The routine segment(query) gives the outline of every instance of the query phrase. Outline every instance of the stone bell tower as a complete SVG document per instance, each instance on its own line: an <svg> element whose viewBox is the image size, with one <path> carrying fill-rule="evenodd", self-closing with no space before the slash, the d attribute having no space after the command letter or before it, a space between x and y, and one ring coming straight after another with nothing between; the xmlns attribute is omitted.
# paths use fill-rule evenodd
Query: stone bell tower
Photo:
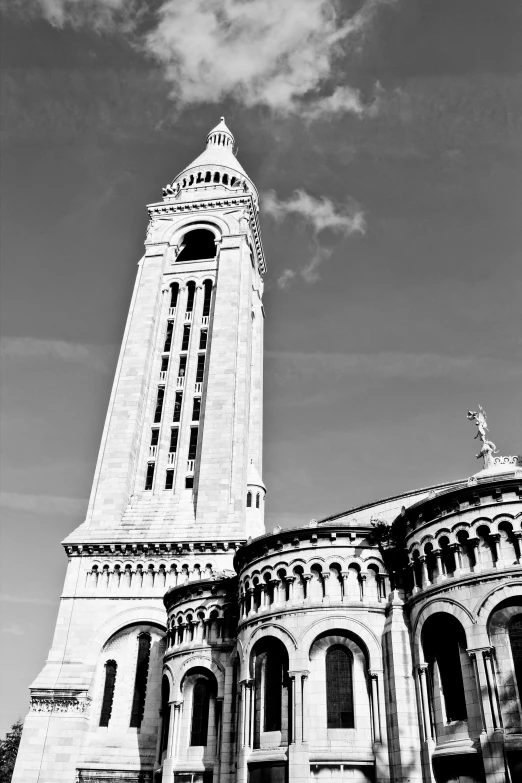
<svg viewBox="0 0 522 783"><path fill-rule="evenodd" d="M258 220L258 192L234 155L234 137L223 120L208 134L206 150L163 189L163 200L148 206L150 219L119 356L86 518L64 542L69 560L52 647L43 670L30 687L31 700L14 777L16 783L98 780L148 780L157 755L161 668L166 620L163 598L166 589L232 569L234 551L249 538L264 533L264 485L262 479L262 437L263 279L265 265ZM106 712L103 687L108 665L116 680L115 701ZM145 685L140 679L140 646L150 668Z"/></svg>
<svg viewBox="0 0 522 783"><path fill-rule="evenodd" d="M234 155L234 138L223 120L208 134L206 150L163 189L163 201L149 205L150 223L126 327L104 431L86 522L73 537L104 538L145 532L156 541L177 541L185 535L208 540L219 536L245 538L263 533L264 484L260 478L262 457L262 425L263 277L265 266L259 231L257 190Z"/></svg>

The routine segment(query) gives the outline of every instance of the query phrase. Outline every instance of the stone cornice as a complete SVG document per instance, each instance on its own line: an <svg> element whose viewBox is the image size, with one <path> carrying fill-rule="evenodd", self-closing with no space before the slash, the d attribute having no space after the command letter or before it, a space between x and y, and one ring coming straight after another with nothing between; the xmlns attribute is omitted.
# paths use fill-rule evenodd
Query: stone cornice
<svg viewBox="0 0 522 783"><path fill-rule="evenodd" d="M232 206L241 206L247 208L249 215L249 221L256 252L259 271L263 276L266 272L266 264L261 239L260 228L256 205L253 195L249 193L244 193L240 195L208 199L200 199L188 202L176 202L172 201L158 202L148 205L148 211L151 221L155 218L194 212L200 212L204 210L218 210Z"/></svg>
<svg viewBox="0 0 522 783"><path fill-rule="evenodd" d="M348 527L341 524L331 524L320 527L316 526L285 529L250 540L236 552L234 559L234 566L238 573L245 567L272 555L277 554L285 555L291 551L298 551L302 547L320 548L326 546L361 546L361 539L366 539L365 547L377 546L375 542L370 543L375 531L372 526L363 524L356 527Z"/></svg>
<svg viewBox="0 0 522 783"><path fill-rule="evenodd" d="M156 542L149 542L145 541L124 543L62 543L68 556L119 556L162 557L185 556L216 553L218 552L225 553L237 551L245 542L237 539L236 541L208 541Z"/></svg>
<svg viewBox="0 0 522 783"><path fill-rule="evenodd" d="M451 516L458 515L471 510L483 509L489 506L502 507L503 503L515 502L522 499L522 482L520 478L496 476L496 480L479 483L474 483L438 494L434 493L430 496L406 509L404 513L395 518L394 523L406 523L408 527L405 533L406 541L413 532L417 533L422 528ZM508 493L516 496L513 500L505 499Z"/></svg>

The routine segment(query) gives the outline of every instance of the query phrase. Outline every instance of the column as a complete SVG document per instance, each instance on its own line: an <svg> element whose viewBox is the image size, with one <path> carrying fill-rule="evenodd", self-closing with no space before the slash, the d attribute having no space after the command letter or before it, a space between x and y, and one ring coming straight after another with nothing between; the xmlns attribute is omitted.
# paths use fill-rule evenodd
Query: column
<svg viewBox="0 0 522 783"><path fill-rule="evenodd" d="M297 741L297 726L299 722L297 715L297 705L296 682L298 675L296 672L288 672L290 683L290 697L291 707L290 711L291 719L289 727L289 744L295 744Z"/></svg>
<svg viewBox="0 0 522 783"><path fill-rule="evenodd" d="M420 692L420 696L422 715L422 723L425 742L433 739L433 733L431 719L431 713L427 679L428 677L428 663L420 663L417 668L417 672Z"/></svg>
<svg viewBox="0 0 522 783"><path fill-rule="evenodd" d="M492 663L492 650L490 646L467 650L473 664L483 724L483 729L480 735L480 742L486 779L486 783L505 783L504 733L501 727L501 721L494 673Z"/></svg>
<svg viewBox="0 0 522 783"><path fill-rule="evenodd" d="M267 585L262 582L259 586L260 592L260 609L264 610L268 608L268 604Z"/></svg>
<svg viewBox="0 0 522 783"><path fill-rule="evenodd" d="M442 553L440 549L434 549L433 553L436 558L437 564L437 576L435 580L436 583L443 582L446 578L444 563L442 557Z"/></svg>
<svg viewBox="0 0 522 783"><path fill-rule="evenodd" d="M329 598L329 590L328 588L329 584L330 572L327 572L323 571L322 573L323 587L323 597L327 599Z"/></svg>
<svg viewBox="0 0 522 783"><path fill-rule="evenodd" d="M450 549L454 555L455 563L455 571L454 576L457 577L461 575L462 567L462 560L461 547L460 543L454 543L450 545Z"/></svg>
<svg viewBox="0 0 522 783"><path fill-rule="evenodd" d="M250 679L242 682L242 702L243 706L242 713L242 733L241 744L243 748L250 748L252 735L251 724L251 715L252 709L251 705L252 697L252 692L254 681Z"/></svg>
<svg viewBox="0 0 522 783"><path fill-rule="evenodd" d="M288 748L288 781L300 781L309 780L310 773L308 747L304 735L304 727L306 723L306 717L303 710L303 683L309 674L307 670L289 671L289 677L291 678L292 698L292 727L291 742Z"/></svg>
<svg viewBox="0 0 522 783"><path fill-rule="evenodd" d="M362 603L364 601L365 591L365 582L367 578L365 574L359 574L358 578L360 589L360 599Z"/></svg>
<svg viewBox="0 0 522 783"><path fill-rule="evenodd" d="M373 736L374 742L381 743L380 716L379 699L378 676L376 672L369 671L371 686L371 704L372 714Z"/></svg>
<svg viewBox="0 0 522 783"><path fill-rule="evenodd" d="M304 743L308 741L307 723L308 719L308 678L309 672L301 672L301 692L302 714L302 742Z"/></svg>
<svg viewBox="0 0 522 783"><path fill-rule="evenodd" d="M426 589L430 584L429 575L427 565L427 558L425 554L419 557L421 563L422 571L421 582L422 580L421 588Z"/></svg>
<svg viewBox="0 0 522 783"><path fill-rule="evenodd" d="M467 542L469 547L470 554L472 555L474 562L473 568L473 572L477 572L481 570L481 563L478 538L476 537L470 537Z"/></svg>
<svg viewBox="0 0 522 783"><path fill-rule="evenodd" d="M304 593L305 593L304 597L306 601L309 597L309 591L308 586L310 581L312 577L311 574L303 574L304 588Z"/></svg>
<svg viewBox="0 0 522 783"><path fill-rule="evenodd" d="M498 696L495 673L493 668L492 657L493 648L488 648L483 650L483 655L489 696L494 728L499 730L502 726L502 722L499 707Z"/></svg>
<svg viewBox="0 0 522 783"><path fill-rule="evenodd" d="M500 533L495 533L490 536L491 540L495 542L496 556L495 567L501 569L505 567L504 556L504 549L502 545L502 538Z"/></svg>
<svg viewBox="0 0 522 783"><path fill-rule="evenodd" d="M246 592L247 592L250 600L250 607L248 612L248 616L253 615L256 613L255 606L254 593L254 589L253 587L249 587Z"/></svg>
<svg viewBox="0 0 522 783"><path fill-rule="evenodd" d="M349 596L348 595L348 584L349 572L341 571L342 591L342 601L348 600ZM379 584L378 589L379 591Z"/></svg>
<svg viewBox="0 0 522 783"><path fill-rule="evenodd" d="M279 588L281 580L279 579L273 579L269 581L272 587L273 605L279 605L281 602L280 592Z"/></svg>
<svg viewBox="0 0 522 783"><path fill-rule="evenodd" d="M285 580L288 585L288 601L290 602L294 600L294 590L295 576L289 576L285 578Z"/></svg>

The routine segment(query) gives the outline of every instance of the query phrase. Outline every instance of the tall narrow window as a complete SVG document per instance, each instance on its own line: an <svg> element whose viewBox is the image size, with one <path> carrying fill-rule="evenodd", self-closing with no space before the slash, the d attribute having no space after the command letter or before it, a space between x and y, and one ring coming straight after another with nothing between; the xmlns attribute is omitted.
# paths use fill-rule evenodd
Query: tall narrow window
<svg viewBox="0 0 522 783"><path fill-rule="evenodd" d="M130 727L134 727L139 728L143 719L150 657L151 638L148 633L141 633L138 638L138 650L134 690L131 714Z"/></svg>
<svg viewBox="0 0 522 783"><path fill-rule="evenodd" d="M185 488L188 489L193 489L194 483L194 477L192 476L187 476L185 479Z"/></svg>
<svg viewBox="0 0 522 783"><path fill-rule="evenodd" d="M246 505L247 507L251 507L252 505L252 494L251 492L247 492L247 496Z"/></svg>
<svg viewBox="0 0 522 783"><path fill-rule="evenodd" d="M513 660L515 677L517 682L520 697L522 700L522 614L518 614L513 617L510 622L508 628L509 637Z"/></svg>
<svg viewBox="0 0 522 783"><path fill-rule="evenodd" d="M177 451L178 437L179 432L178 428L172 428L171 431L170 443L169 448L169 452L174 453Z"/></svg>
<svg viewBox="0 0 522 783"><path fill-rule="evenodd" d="M436 687L438 678L438 684L442 692L444 712L443 719L448 722L467 720L466 694L465 694L461 661L461 651L466 650L466 638L462 627L455 617L447 613L436 613L428 618L422 633L422 642L425 658L430 663L431 677L432 684Z"/></svg>
<svg viewBox="0 0 522 783"><path fill-rule="evenodd" d="M173 419L174 422L179 422L181 417L182 401L182 392L177 392L175 396L174 412Z"/></svg>
<svg viewBox="0 0 522 783"><path fill-rule="evenodd" d="M278 650L275 648L269 651L266 658L265 679L265 702L264 731L268 732L281 730L282 697L283 675L283 662Z"/></svg>
<svg viewBox="0 0 522 783"><path fill-rule="evenodd" d="M172 339L173 331L173 326L174 322L170 319L167 323L167 327L164 346L164 352L169 352L171 348Z"/></svg>
<svg viewBox="0 0 522 783"><path fill-rule="evenodd" d="M176 308L177 304L179 289L179 285L175 282L171 287L171 294L170 307L172 308Z"/></svg>
<svg viewBox="0 0 522 783"><path fill-rule="evenodd" d="M187 285L187 301L186 312L192 312L194 305L195 293L196 287L194 282L190 281Z"/></svg>
<svg viewBox="0 0 522 783"><path fill-rule="evenodd" d="M178 377L182 377L185 376L187 363L187 356L185 355L181 355L180 358L178 372Z"/></svg>
<svg viewBox="0 0 522 783"><path fill-rule="evenodd" d="M204 679L198 679L194 685L193 696L191 730L191 746L205 746L207 742L210 695L209 685L208 681Z"/></svg>
<svg viewBox="0 0 522 783"><path fill-rule="evenodd" d="M154 427L151 431L151 444L150 442L151 447L157 446L158 445L159 433L159 429Z"/></svg>
<svg viewBox="0 0 522 783"><path fill-rule="evenodd" d="M193 401L193 405L192 420L195 421L199 421L200 417L201 405L201 399L200 397L196 397Z"/></svg>
<svg viewBox="0 0 522 783"><path fill-rule="evenodd" d="M166 372L168 369L169 361L169 357L165 356L161 358L161 372Z"/></svg>
<svg viewBox="0 0 522 783"><path fill-rule="evenodd" d="M190 325L185 324L183 328L183 332L181 350L184 351L188 351L189 347L190 335Z"/></svg>
<svg viewBox="0 0 522 783"><path fill-rule="evenodd" d="M115 687L117 668L117 663L113 660L108 660L105 665L105 680L99 726L103 727L107 727L111 718Z"/></svg>
<svg viewBox="0 0 522 783"><path fill-rule="evenodd" d="M198 427L193 427L195 428L191 428L189 445L188 458L190 460L195 460L196 456L198 436Z"/></svg>
<svg viewBox="0 0 522 783"><path fill-rule="evenodd" d="M145 485L145 490L152 490L153 484L155 466L155 462L148 462L147 467Z"/></svg>
<svg viewBox="0 0 522 783"><path fill-rule="evenodd" d="M203 383L205 364L205 354L199 354L198 359L196 375L196 383Z"/></svg>
<svg viewBox="0 0 522 783"><path fill-rule="evenodd" d="M173 488L174 473L174 470L172 469L166 469L165 489L168 490Z"/></svg>
<svg viewBox="0 0 522 783"><path fill-rule="evenodd" d="M158 423L161 422L162 411L164 398L165 388L162 386L158 387L156 404L154 418L154 423Z"/></svg>
<svg viewBox="0 0 522 783"><path fill-rule="evenodd" d="M353 690L352 679L352 655L344 646L336 645L329 648L326 655L327 729L345 729L354 728Z"/></svg>
<svg viewBox="0 0 522 783"><path fill-rule="evenodd" d="M210 312L212 291L212 283L209 279L204 282L204 298L203 309L202 316L209 316Z"/></svg>
<svg viewBox="0 0 522 783"><path fill-rule="evenodd" d="M206 329L202 329L200 333L200 337L199 350L205 350L207 346L208 336L208 330Z"/></svg>
<svg viewBox="0 0 522 783"><path fill-rule="evenodd" d="M259 508L260 506L260 493L257 493L256 496L256 508Z"/></svg>
<svg viewBox="0 0 522 783"><path fill-rule="evenodd" d="M162 679L161 698L161 712L162 726L160 748L160 754L159 761L161 762L162 754L167 750L170 719L170 706L169 702L170 694L170 686L168 678L165 674Z"/></svg>

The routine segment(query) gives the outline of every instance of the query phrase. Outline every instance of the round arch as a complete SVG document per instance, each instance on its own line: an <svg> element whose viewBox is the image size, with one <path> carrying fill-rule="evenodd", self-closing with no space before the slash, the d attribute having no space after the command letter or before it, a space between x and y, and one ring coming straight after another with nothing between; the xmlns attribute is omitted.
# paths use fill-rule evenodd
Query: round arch
<svg viewBox="0 0 522 783"><path fill-rule="evenodd" d="M416 619L413 626L413 649L414 663L418 663L422 661L422 656L421 652L422 648L421 641L423 627L428 618L437 613L449 614L456 618L462 626L469 646L473 635L473 631L476 621L470 611L456 600L444 597L435 597L423 606Z"/></svg>
<svg viewBox="0 0 522 783"><path fill-rule="evenodd" d="M172 680L172 694L177 697L176 701L182 701L182 685L185 678L190 672L191 669L205 669L211 673L215 679L217 684L217 698L224 698L225 673L222 665L208 657L200 655L198 656L192 656L188 659L184 660L177 668L173 668L174 660L172 659L168 660L164 667L164 671L169 670Z"/></svg>
<svg viewBox="0 0 522 783"><path fill-rule="evenodd" d="M383 666L381 645L373 631L361 621L348 614L340 614L312 622L301 634L298 641L299 651L304 663L308 662L310 650L316 638L326 633L334 633L338 631L349 634L357 638L367 655L369 668L373 670L382 670ZM302 668L307 668L305 664Z"/></svg>
<svg viewBox="0 0 522 783"><path fill-rule="evenodd" d="M297 647L297 642L292 633L282 626L274 624L268 624L261 627L257 627L247 640L243 640L244 645L242 651L240 679L250 678L249 668L252 650L253 646L261 639L271 637L278 639L284 646L287 652L290 666Z"/></svg>
<svg viewBox="0 0 522 783"><path fill-rule="evenodd" d="M169 246L180 245L183 236L190 231L200 229L211 231L214 235L216 241L220 241L222 237L230 233L230 228L224 219L218 216L213 215L211 219L205 220L196 220L192 217L188 216L183 220L173 226L172 224L166 226L165 231L159 240L161 242L168 242Z"/></svg>
<svg viewBox="0 0 522 783"><path fill-rule="evenodd" d="M504 601L505 599L518 597L522 600L522 579L497 586L493 588L484 596L478 601L474 609L474 615L479 623L486 623L497 605Z"/></svg>
<svg viewBox="0 0 522 783"><path fill-rule="evenodd" d="M100 651L102 650L103 646L113 635L129 626L138 625L151 625L157 627L162 633L166 633L165 611L156 606L148 605L124 610L103 623L91 637L86 646L85 664L96 665Z"/></svg>

